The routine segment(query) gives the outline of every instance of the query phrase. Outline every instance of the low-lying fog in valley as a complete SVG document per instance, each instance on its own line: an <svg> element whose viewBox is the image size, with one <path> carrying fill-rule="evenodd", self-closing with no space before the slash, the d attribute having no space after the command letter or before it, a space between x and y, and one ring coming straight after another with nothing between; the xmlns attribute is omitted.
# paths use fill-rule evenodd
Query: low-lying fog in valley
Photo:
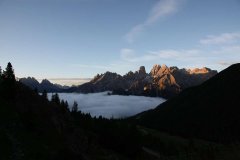
<svg viewBox="0 0 240 160"><path fill-rule="evenodd" d="M89 113L93 116L97 116L97 117L101 115L104 117L109 118L113 117L116 118L121 118L131 116L146 110L155 108L158 105L164 102L166 100L165 99L157 97L132 96L110 95L108 95L108 92L103 92L99 93L84 94L74 93L59 93L60 100L61 99L67 100L69 104L69 106L70 110L75 100L78 104L78 109L85 113ZM49 99L51 99L52 94L48 94Z"/></svg>

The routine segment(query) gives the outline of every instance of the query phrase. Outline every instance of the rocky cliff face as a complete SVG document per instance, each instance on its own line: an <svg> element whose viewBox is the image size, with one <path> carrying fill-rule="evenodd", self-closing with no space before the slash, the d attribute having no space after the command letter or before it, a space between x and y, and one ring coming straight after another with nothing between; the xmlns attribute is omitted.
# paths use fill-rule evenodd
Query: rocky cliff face
<svg viewBox="0 0 240 160"><path fill-rule="evenodd" d="M181 90L181 88L176 81L175 77L173 76L170 68L169 68L165 65L159 66L161 65L154 65L150 73L151 77L153 77L153 81L152 82L154 85L154 90L157 90L156 96L158 96L159 93L161 96L168 97L174 96L174 95L179 93Z"/></svg>
<svg viewBox="0 0 240 160"><path fill-rule="evenodd" d="M110 90L108 91L113 91L114 94L125 94L153 96L161 96L167 98L169 98L176 95L186 88L196 85L200 84L218 73L217 72L208 68L197 69L179 69L176 67L168 67L165 65L154 65L150 72L151 73L146 73L145 67L141 66L138 71L134 72L131 71L126 74L122 76L116 73L107 72L101 75L97 75L89 82L74 88L71 88L69 91L88 93L105 91Z"/></svg>

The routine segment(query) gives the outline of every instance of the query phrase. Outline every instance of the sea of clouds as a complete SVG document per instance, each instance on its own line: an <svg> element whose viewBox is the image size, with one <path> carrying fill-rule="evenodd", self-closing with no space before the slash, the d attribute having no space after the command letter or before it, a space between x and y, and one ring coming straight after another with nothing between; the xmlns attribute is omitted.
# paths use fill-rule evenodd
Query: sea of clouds
<svg viewBox="0 0 240 160"><path fill-rule="evenodd" d="M132 96L110 95L108 95L108 92L103 92L99 93L84 94L74 93L59 93L60 100L61 99L67 100L69 104L69 108L71 109L73 103L75 100L78 104L78 109L85 113L89 113L93 116L99 117L100 115L107 118L115 117L113 118L122 118L131 116L146 110L152 109L154 108L165 101L165 99L157 97ZM51 98L51 94L48 94L49 98Z"/></svg>

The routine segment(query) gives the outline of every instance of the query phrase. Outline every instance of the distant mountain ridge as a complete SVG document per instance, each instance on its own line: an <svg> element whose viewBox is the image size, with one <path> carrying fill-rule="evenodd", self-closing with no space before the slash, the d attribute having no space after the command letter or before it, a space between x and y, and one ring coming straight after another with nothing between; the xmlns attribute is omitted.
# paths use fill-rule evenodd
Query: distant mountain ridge
<svg viewBox="0 0 240 160"><path fill-rule="evenodd" d="M193 86L198 85L202 83L213 76L217 74L217 71L205 67L200 69L199 68L193 69L180 69L176 67L168 67L165 65L154 65L150 72L151 73L147 73L144 66L141 66L138 71L134 72L130 71L126 74L122 76L116 73L108 72L101 74L97 74L91 81L81 85L67 89L68 92L73 92L90 93L106 91L113 91L113 94L137 95L154 96L159 96L163 97L168 98L172 97L178 94L184 89Z"/></svg>
<svg viewBox="0 0 240 160"><path fill-rule="evenodd" d="M36 89L40 92L43 92L45 90L48 92L60 92L64 91L64 90L69 88L69 87L51 83L49 80L45 79L43 79L40 83L33 77L29 77L25 78L20 78L19 81L20 82L24 84L32 89Z"/></svg>

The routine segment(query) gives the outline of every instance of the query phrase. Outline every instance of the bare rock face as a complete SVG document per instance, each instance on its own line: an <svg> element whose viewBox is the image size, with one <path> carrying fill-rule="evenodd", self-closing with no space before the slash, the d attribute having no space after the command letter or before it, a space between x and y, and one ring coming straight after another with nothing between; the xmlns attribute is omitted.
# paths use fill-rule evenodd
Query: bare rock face
<svg viewBox="0 0 240 160"><path fill-rule="evenodd" d="M157 64L155 64L151 70L150 73L151 76L153 76L157 75L158 71L160 70L161 66Z"/></svg>
<svg viewBox="0 0 240 160"><path fill-rule="evenodd" d="M119 75L116 73L107 72L101 75L97 75L89 82L79 86L75 91L87 93L91 92L112 91L116 94L125 94L153 96L159 96L169 98L178 94L184 89L192 86L200 84L213 76L217 74L217 72L205 67L200 69L196 68L197 69L180 69L174 66L173 67L169 67L165 65L161 65L155 64L148 75L146 71L144 66L141 66L138 71L134 72L130 71L123 76Z"/></svg>
<svg viewBox="0 0 240 160"><path fill-rule="evenodd" d="M173 75L171 74L171 70L167 66L163 64L162 66L158 65L154 65L150 73L150 74L153 78L154 89L157 90L157 95L155 96L159 96L160 95L165 97L174 96L174 95L179 93L181 89L181 87L177 84L175 79Z"/></svg>

